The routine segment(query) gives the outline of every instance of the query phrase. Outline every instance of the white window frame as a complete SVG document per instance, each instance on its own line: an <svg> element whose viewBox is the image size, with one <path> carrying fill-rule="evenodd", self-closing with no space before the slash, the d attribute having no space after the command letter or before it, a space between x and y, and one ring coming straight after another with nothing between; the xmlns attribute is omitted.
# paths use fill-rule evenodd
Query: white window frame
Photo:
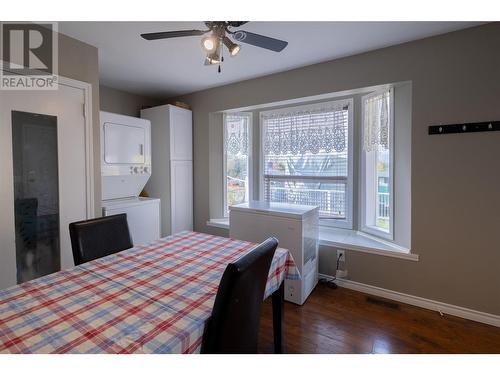
<svg viewBox="0 0 500 375"><path fill-rule="evenodd" d="M323 108L328 105L337 106L348 106L348 172L346 188L346 215L345 219L320 219L319 226L334 227L348 229L353 229L353 168L354 162L353 158L354 154L353 149L353 125L354 101L353 98L343 99L325 102L282 108L275 110L261 111L259 115L259 134L260 140L259 144L260 148L259 157L259 200L264 201L264 152L263 141L264 129L263 116L275 115L285 113L292 111L308 111Z"/></svg>
<svg viewBox="0 0 500 375"><path fill-rule="evenodd" d="M360 231L367 234L393 241L394 239L394 224L395 220L394 215L394 170L395 172L394 163L394 117L395 119L394 110L395 106L394 99L394 87L387 89L381 89L361 97L361 133L359 146L360 151L359 156L360 156L359 191L359 195ZM364 124L365 100L378 95L389 91L390 101L389 132L389 207L390 216L389 221L389 232L384 231L375 227L366 224L366 168L365 151L363 150L364 136Z"/></svg>
<svg viewBox="0 0 500 375"><path fill-rule="evenodd" d="M252 156L253 152L253 114L250 112L231 112L227 113L223 113L223 171L222 175L223 195L223 210L224 218L229 218L229 211L227 201L227 161L226 138L226 115L237 115L246 116L249 118L248 127L248 166L247 164L248 172L248 197L249 201L253 195L253 160Z"/></svg>

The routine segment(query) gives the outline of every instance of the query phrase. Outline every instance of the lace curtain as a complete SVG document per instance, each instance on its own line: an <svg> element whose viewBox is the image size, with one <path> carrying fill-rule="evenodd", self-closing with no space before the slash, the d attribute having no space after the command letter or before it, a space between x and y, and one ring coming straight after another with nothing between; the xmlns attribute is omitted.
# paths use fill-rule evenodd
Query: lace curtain
<svg viewBox="0 0 500 375"><path fill-rule="evenodd" d="M380 146L387 150L389 146L389 118L390 91L388 91L365 99L364 108L363 131L364 129L363 150L369 152L375 150Z"/></svg>
<svg viewBox="0 0 500 375"><path fill-rule="evenodd" d="M225 140L226 152L233 156L241 153L243 155L248 155L249 139L249 135L248 133L249 129L250 115L242 113L243 114L226 114L224 122Z"/></svg>
<svg viewBox="0 0 500 375"><path fill-rule="evenodd" d="M348 106L336 107L328 106L323 108L267 114L262 114L261 117L264 125L263 129L264 131L263 150L266 155L270 154L279 155L302 155L308 153L317 154L321 151L328 153L333 152L345 152L347 145L348 119Z"/></svg>

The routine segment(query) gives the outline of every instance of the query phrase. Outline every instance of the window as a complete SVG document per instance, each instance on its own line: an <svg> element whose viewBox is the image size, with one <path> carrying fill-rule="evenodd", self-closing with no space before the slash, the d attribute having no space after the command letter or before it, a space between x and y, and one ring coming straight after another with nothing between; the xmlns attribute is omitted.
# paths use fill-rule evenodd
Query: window
<svg viewBox="0 0 500 375"><path fill-rule="evenodd" d="M318 205L320 209L320 218L323 225L332 225L352 228L352 99L283 109L273 111L261 112L261 135L262 165L261 195L265 201L312 205Z"/></svg>
<svg viewBox="0 0 500 375"><path fill-rule="evenodd" d="M385 90L362 97L362 140L361 163L361 223L363 231L393 240L393 134L393 97L392 90Z"/></svg>
<svg viewBox="0 0 500 375"><path fill-rule="evenodd" d="M251 147L251 113L226 113L224 117L224 198L225 216L228 216L228 207L246 202L248 202L250 193Z"/></svg>

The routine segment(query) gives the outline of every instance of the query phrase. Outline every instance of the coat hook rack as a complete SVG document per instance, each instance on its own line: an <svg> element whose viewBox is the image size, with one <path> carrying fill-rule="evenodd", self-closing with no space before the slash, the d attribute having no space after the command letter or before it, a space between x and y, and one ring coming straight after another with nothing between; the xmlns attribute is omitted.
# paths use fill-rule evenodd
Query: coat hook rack
<svg viewBox="0 0 500 375"><path fill-rule="evenodd" d="M462 124L439 125L429 126L428 129L428 134L431 135L458 133L482 132L493 131L500 131L500 121L491 121L489 122L466 123Z"/></svg>

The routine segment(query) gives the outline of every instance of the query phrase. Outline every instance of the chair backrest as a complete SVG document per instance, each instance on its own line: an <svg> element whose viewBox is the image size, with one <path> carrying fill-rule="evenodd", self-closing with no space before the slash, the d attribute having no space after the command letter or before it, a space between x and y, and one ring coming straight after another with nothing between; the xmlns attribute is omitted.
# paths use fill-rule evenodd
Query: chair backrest
<svg viewBox="0 0 500 375"><path fill-rule="evenodd" d="M129 231L126 214L118 214L69 224L69 228L73 254L75 265L77 265L96 259L133 247L132 241Z"/></svg>
<svg viewBox="0 0 500 375"><path fill-rule="evenodd" d="M211 319L208 321L203 339L202 348L202 353L257 353L257 348L260 318L265 289L271 264L278 242L275 238L269 238L249 253L227 266L221 280L215 301Z"/></svg>

